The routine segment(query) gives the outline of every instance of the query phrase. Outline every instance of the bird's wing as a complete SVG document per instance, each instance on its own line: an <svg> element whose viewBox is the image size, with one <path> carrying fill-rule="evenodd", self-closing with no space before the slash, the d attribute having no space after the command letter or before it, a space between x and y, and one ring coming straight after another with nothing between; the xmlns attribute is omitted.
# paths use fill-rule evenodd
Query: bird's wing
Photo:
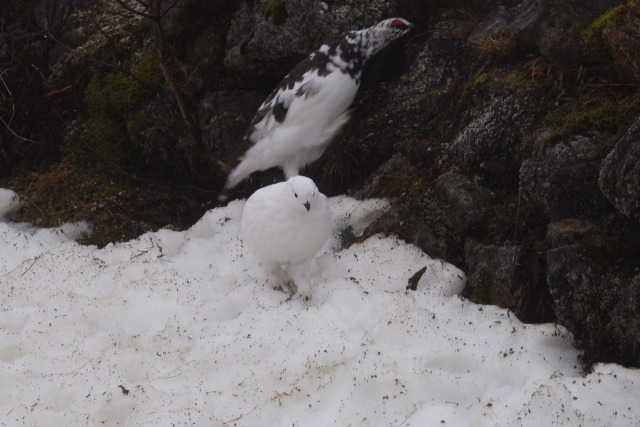
<svg viewBox="0 0 640 427"><path fill-rule="evenodd" d="M284 121L295 98L303 97L308 98L318 94L322 87L324 79L321 78L327 73L326 65L329 60L322 47L294 67L291 71L274 90L259 108L249 128L245 137L255 143L270 135L278 125Z"/></svg>

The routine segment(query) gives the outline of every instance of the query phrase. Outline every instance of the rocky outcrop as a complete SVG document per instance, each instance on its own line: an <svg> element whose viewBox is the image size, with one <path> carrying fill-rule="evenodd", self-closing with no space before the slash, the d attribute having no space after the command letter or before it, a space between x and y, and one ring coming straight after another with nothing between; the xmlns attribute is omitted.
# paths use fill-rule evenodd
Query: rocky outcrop
<svg viewBox="0 0 640 427"><path fill-rule="evenodd" d="M523 137L523 130L526 126L523 109L516 95L509 95L492 98L486 107L482 108L445 148L446 153L444 162L452 168L472 171L494 184L498 183L509 184L515 183L518 171L521 146Z"/></svg>
<svg viewBox="0 0 640 427"><path fill-rule="evenodd" d="M599 186L603 193L616 208L623 214L640 222L640 120L633 125L607 156L603 162L599 177Z"/></svg>
<svg viewBox="0 0 640 427"><path fill-rule="evenodd" d="M582 58L581 48L582 44L580 34L593 18L618 2L613 0L589 1L562 3L550 0L528 0L510 8L502 6L496 7L482 20L468 39L468 44L481 50L486 49L487 42L498 40L510 40L531 51L538 53L546 59L565 68L570 68L579 63Z"/></svg>
<svg viewBox="0 0 640 427"><path fill-rule="evenodd" d="M481 232L486 225L486 222L489 215L489 207L495 195L475 182L461 175L450 172L440 175L435 182L435 189L439 197L446 206L446 212L450 223L453 229L459 234L463 236L467 236L471 233Z"/></svg>
<svg viewBox="0 0 640 427"><path fill-rule="evenodd" d="M603 16L600 21L596 21L596 28L590 29L595 39L600 36L601 40L592 40L597 46L598 41L602 42L602 48L610 52L609 58L613 60L606 64L621 78L633 82L640 81L640 32L640 22L639 5L631 3L622 4L610 10L608 14Z"/></svg>
<svg viewBox="0 0 640 427"><path fill-rule="evenodd" d="M539 132L536 141L533 155L522 163L520 170L520 189L522 194L534 203L541 205L552 222L566 218L591 218L598 214L603 207L605 201L597 186L599 172L604 150L602 138L597 136L591 137L577 135L571 137L564 141L549 146L545 132Z"/></svg>
<svg viewBox="0 0 640 427"><path fill-rule="evenodd" d="M338 3L307 0L289 1L264 1L241 2L238 11L234 14L227 37L224 64L227 72L236 77L253 78L257 76L284 75L292 66L322 44L337 38L346 32L356 28L362 28L375 24L391 13L394 2L378 0L372 1L358 0L347 5Z"/></svg>
<svg viewBox="0 0 640 427"><path fill-rule="evenodd" d="M640 275L632 275L604 269L585 254L585 245L575 244L551 249L547 252L548 271L547 280L553 300L558 321L569 328L587 351L586 360L614 361L627 364L636 364L640 356Z"/></svg>
<svg viewBox="0 0 640 427"><path fill-rule="evenodd" d="M473 298L485 302L494 302L502 307L514 309L518 306L518 299L514 293L514 288L518 286L516 278L516 272L518 268L522 248L518 245L503 247L492 245L484 245L474 241L468 241L465 245L465 260L469 270L468 283Z"/></svg>

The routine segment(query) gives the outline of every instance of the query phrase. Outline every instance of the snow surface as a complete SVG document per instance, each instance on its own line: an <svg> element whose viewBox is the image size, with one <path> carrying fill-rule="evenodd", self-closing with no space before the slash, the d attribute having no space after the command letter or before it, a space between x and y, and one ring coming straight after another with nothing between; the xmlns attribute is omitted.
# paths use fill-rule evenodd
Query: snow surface
<svg viewBox="0 0 640 427"><path fill-rule="evenodd" d="M0 222L0 424L5 425L161 425L324 426L541 425L624 426L640 424L640 372L611 364L597 366L591 374L582 374L570 334L561 325L524 325L505 309L475 304L458 296L465 282L461 271L393 237L376 236L339 252L335 241L326 245L313 270L319 279L310 304L272 289L267 275L238 238L243 200L209 212L187 232L160 230L129 242L98 249L73 242L88 228L82 223L45 231L22 224ZM342 197L330 199L337 226L352 225L356 234L389 205L384 200L357 201ZM405 291L409 276L428 266L415 291Z"/></svg>

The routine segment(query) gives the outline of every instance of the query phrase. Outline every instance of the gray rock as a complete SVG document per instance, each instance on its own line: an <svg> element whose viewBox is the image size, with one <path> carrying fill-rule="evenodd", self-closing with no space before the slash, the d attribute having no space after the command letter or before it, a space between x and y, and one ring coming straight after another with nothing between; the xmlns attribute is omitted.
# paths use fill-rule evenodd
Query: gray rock
<svg viewBox="0 0 640 427"><path fill-rule="evenodd" d="M398 202L406 197L405 192L411 190L406 185L404 178L414 177L417 173L416 169L407 157L400 154L395 154L372 174L361 189L352 195L356 198L361 199L373 197L392 197L393 202L390 209L382 216L375 221L355 240L360 242L375 234L382 233L394 233L405 240L416 245L433 257L443 257L442 240L438 238L432 228L425 222L425 218L411 211L407 205Z"/></svg>
<svg viewBox="0 0 640 427"><path fill-rule="evenodd" d="M589 313L589 300L591 296L591 289L595 279L593 271L580 252L579 246L573 245L547 250L547 282L549 286L558 322L565 326L573 332L581 331L583 327L577 328L580 324L588 319L592 319L596 313Z"/></svg>
<svg viewBox="0 0 640 427"><path fill-rule="evenodd" d="M611 313L608 325L608 329L612 337L618 344L617 346L628 361L628 364L640 362L640 274L638 274L625 286L624 281L622 284L623 288L620 292L619 297Z"/></svg>
<svg viewBox="0 0 640 427"><path fill-rule="evenodd" d="M640 222L640 120L638 120L631 127L623 138L619 141L611 152L606 156L599 174L599 185L601 190L618 211L635 220Z"/></svg>
<svg viewBox="0 0 640 427"><path fill-rule="evenodd" d="M516 285L516 275L522 248L516 245L503 247L492 245L485 245L469 239L465 245L465 261L468 267L467 275L468 279L467 284L473 300L477 302L495 304L501 307L509 308L515 311L518 305L520 295L514 293Z"/></svg>
<svg viewBox="0 0 640 427"><path fill-rule="evenodd" d="M332 41L350 30L364 28L374 24L386 17L392 9L392 2L381 0L368 1L358 0L347 4L319 2L312 0L283 1L282 6L286 8L287 18L282 22L276 22L264 12L267 0L250 2L242 2L233 17L227 39L227 49L223 64L231 75L247 76L277 74L281 79L293 65L324 43Z"/></svg>
<svg viewBox="0 0 640 427"><path fill-rule="evenodd" d="M403 195L395 185L390 185L389 181L391 177L415 176L417 172L415 166L413 166L408 158L399 153L397 153L377 169L367 180L361 189L354 193L353 197L357 199L364 199L374 197L398 197Z"/></svg>
<svg viewBox="0 0 640 427"><path fill-rule="evenodd" d="M494 195L492 192L482 187L474 181L462 175L451 173L446 173L439 176L436 181L435 186L436 191L439 197L447 207L447 215L453 229L458 233L463 236L483 229L489 214L489 208Z"/></svg>
<svg viewBox="0 0 640 427"><path fill-rule="evenodd" d="M452 167L472 171L483 178L504 184L515 183L518 173L520 153L523 137L523 130L526 120L523 109L516 95L507 95L493 98L488 105L479 112L458 134L451 143L446 146L444 162Z"/></svg>
<svg viewBox="0 0 640 427"><path fill-rule="evenodd" d="M475 28L468 38L466 44L472 47L481 47L484 41L490 38L495 39L500 37L508 33L513 33L511 22L513 19L513 15L508 9L503 6L499 6L487 14L479 24Z"/></svg>
<svg viewBox="0 0 640 427"><path fill-rule="evenodd" d="M624 270L618 271L614 268L602 269L602 266L594 265L593 260L584 255L583 248L579 245L568 245L547 251L548 272L547 279L558 321L570 330L586 351L585 360L608 361L636 366L640 363L640 276L636 272L635 277Z"/></svg>
<svg viewBox="0 0 640 427"><path fill-rule="evenodd" d="M573 136L566 140L550 147L545 145L545 141L538 139L537 148L534 152L532 157L524 161L520 169L520 191L529 200L543 207L552 222L567 218L592 218L606 203L597 186L598 178L602 156L603 144L599 137Z"/></svg>
<svg viewBox="0 0 640 427"><path fill-rule="evenodd" d="M399 90L406 94L408 90L411 95L424 97L425 93L433 95L434 88L439 92L446 92L451 89L456 81L462 74L463 63L462 58L463 46L461 40L455 36L455 25L451 22L443 21L430 28L425 40L419 47L415 56L410 59L410 68L401 76ZM406 96L397 96L397 100L407 100Z"/></svg>
<svg viewBox="0 0 640 427"><path fill-rule="evenodd" d="M488 14L469 37L468 42L471 46L482 46L484 40L490 39L498 39L506 36L513 37L521 45L527 48L538 52L552 62L563 67L572 68L578 63L581 57L581 43L580 32L602 11L602 7L607 5L610 1L602 1L598 2L584 1L581 5L557 2L552 0L528 0L512 8L498 7Z"/></svg>
<svg viewBox="0 0 640 427"><path fill-rule="evenodd" d="M613 60L613 64L606 64L611 65L616 75L628 81L636 82L640 81L640 63L637 61L640 56L640 17L634 8L628 7L617 16L608 20L605 24L601 34L602 40L611 53Z"/></svg>

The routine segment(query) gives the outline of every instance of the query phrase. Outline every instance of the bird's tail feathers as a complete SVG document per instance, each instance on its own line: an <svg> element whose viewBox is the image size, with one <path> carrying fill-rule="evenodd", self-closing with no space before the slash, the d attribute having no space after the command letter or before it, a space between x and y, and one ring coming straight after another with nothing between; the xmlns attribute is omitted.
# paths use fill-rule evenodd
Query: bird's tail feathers
<svg viewBox="0 0 640 427"><path fill-rule="evenodd" d="M234 188L241 182L249 176L253 171L250 166L244 158L228 176L223 190L220 194L227 194L229 190Z"/></svg>

